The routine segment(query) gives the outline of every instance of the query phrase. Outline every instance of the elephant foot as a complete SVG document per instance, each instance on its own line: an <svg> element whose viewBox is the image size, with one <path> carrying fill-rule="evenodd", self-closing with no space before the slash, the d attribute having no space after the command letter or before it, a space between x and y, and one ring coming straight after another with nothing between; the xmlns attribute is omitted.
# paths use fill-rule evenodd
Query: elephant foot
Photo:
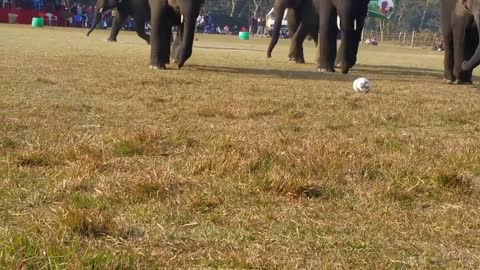
<svg viewBox="0 0 480 270"><path fill-rule="evenodd" d="M443 79L442 83L443 82L445 84L453 84L453 80L449 79Z"/></svg>
<svg viewBox="0 0 480 270"><path fill-rule="evenodd" d="M155 70L161 69L162 70L166 70L166 65L164 64L160 64L158 65L149 65L149 68Z"/></svg>
<svg viewBox="0 0 480 270"><path fill-rule="evenodd" d="M455 85L472 85L473 83L472 81L456 80L452 83Z"/></svg>
<svg viewBox="0 0 480 270"><path fill-rule="evenodd" d="M178 69L181 69L184 65L185 64L181 62L177 62L176 65Z"/></svg>
<svg viewBox="0 0 480 270"><path fill-rule="evenodd" d="M350 68L351 69L354 65L352 64L348 64L348 68L345 70L347 70L346 73L343 73L344 72L343 65L341 63L337 63L336 65L335 63L335 68L337 68L342 69L342 73L345 74L348 74Z"/></svg>
<svg viewBox="0 0 480 270"><path fill-rule="evenodd" d="M118 42L116 41L118 40L109 38L108 40L107 38L107 42Z"/></svg>
<svg viewBox="0 0 480 270"><path fill-rule="evenodd" d="M348 67L344 68L342 66L341 71L342 69L341 73L344 74L348 74L349 72L349 68Z"/></svg>
<svg viewBox="0 0 480 270"><path fill-rule="evenodd" d="M317 70L318 72L325 73L333 73L336 71L332 68L322 68L318 67Z"/></svg>
<svg viewBox="0 0 480 270"><path fill-rule="evenodd" d="M304 64L305 63L305 59L302 57L298 57L295 59L295 63L300 64Z"/></svg>

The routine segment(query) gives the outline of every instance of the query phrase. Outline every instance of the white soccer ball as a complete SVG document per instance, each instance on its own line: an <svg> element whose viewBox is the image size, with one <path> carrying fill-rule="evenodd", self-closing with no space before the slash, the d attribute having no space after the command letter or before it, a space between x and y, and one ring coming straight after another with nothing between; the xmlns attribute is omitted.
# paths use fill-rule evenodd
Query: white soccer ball
<svg viewBox="0 0 480 270"><path fill-rule="evenodd" d="M358 93L367 93L370 91L371 87L369 80L365 78L357 78L353 83L353 89Z"/></svg>

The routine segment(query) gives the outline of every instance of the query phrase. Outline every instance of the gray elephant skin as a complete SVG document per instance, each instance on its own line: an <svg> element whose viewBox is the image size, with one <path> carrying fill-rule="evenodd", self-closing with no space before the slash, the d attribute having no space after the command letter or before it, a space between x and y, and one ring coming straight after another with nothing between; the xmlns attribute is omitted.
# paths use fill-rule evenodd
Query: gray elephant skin
<svg viewBox="0 0 480 270"><path fill-rule="evenodd" d="M337 55L337 37L339 30L341 34L341 45L338 51L337 65L340 66L342 74L347 74L349 70L356 62L356 58L366 15L368 11L368 6L369 0L313 0L313 4L319 15L319 54L317 70L323 72L334 72L335 62ZM337 15L340 19L340 31L337 26ZM355 20L357 25L355 26Z"/></svg>
<svg viewBox="0 0 480 270"><path fill-rule="evenodd" d="M289 55L290 59L294 58L295 62L300 63L304 63L303 49L302 45L307 35L310 35L320 39L318 66L319 71L333 72L335 66L341 67L343 73L348 73L349 69L353 67L357 60L357 55L366 16L368 12L368 5L371 0L276 0L275 7L277 9L275 22L282 20L285 8L290 8L287 18L289 26L289 30L296 34L293 35ZM266 56L271 57L271 52L278 40L277 36L280 28L280 23L274 25L271 42ZM336 47L336 42L339 30L337 24L337 16L340 17L340 27L342 42L337 54ZM293 12L290 16L291 9Z"/></svg>
<svg viewBox="0 0 480 270"><path fill-rule="evenodd" d="M165 69L169 63L171 51L178 68L182 67L192 54L192 50L194 38L196 20L199 15L204 0L149 0L151 11L151 43L150 68L155 69ZM170 47L172 31L172 26L179 26L174 44Z"/></svg>
<svg viewBox="0 0 480 270"><path fill-rule="evenodd" d="M480 52L478 48L479 42L479 34L478 34L480 14L480 1L476 0L442 0L440 3L441 19L441 25L444 41L445 50L444 61L444 82L450 84L472 84L472 75L473 69L479 65L480 61Z"/></svg>
<svg viewBox="0 0 480 270"><path fill-rule="evenodd" d="M130 16L135 20L135 30L139 37L143 39L150 45L150 36L145 33L145 22L150 19L150 7L147 0L97 0L95 11L94 21L90 29L87 34L87 37L96 28L101 19L102 12L116 8L118 13L115 15L110 35L106 41L116 42L118 34L126 19Z"/></svg>
<svg viewBox="0 0 480 270"><path fill-rule="evenodd" d="M271 40L267 52L267 57L270 58L273 50L279 39L281 26L286 10L288 9L287 15L288 29L290 34L291 44L289 54L288 56L290 61L294 61L298 63L305 63L303 52L303 43L308 34L310 35L317 45L318 39L318 21L317 14L313 8L311 0L276 0L274 4L275 14L275 18L273 27Z"/></svg>

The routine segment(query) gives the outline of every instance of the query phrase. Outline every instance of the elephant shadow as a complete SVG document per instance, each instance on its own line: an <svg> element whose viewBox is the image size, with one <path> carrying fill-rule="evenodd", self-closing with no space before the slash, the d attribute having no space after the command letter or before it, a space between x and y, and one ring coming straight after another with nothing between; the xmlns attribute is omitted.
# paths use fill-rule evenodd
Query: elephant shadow
<svg viewBox="0 0 480 270"><path fill-rule="evenodd" d="M189 65L189 69L193 70L205 72L225 73L232 74L242 74L246 75L275 77L292 79L315 80L321 80L344 81L348 81L350 76L350 75L343 76L338 73L320 73L313 70L310 71L306 70L285 70L265 68L234 67L216 66L194 65Z"/></svg>
<svg viewBox="0 0 480 270"><path fill-rule="evenodd" d="M234 67L195 65L189 65L189 69L201 71L236 74L271 76L275 77L308 80L320 80L343 81L351 81L359 77L366 77L372 80L389 80L411 82L421 80L436 82L441 82L444 74L441 70L425 68L384 65L367 65L359 64L352 68L352 73L347 75L339 73L322 73L312 70L286 70L266 68Z"/></svg>

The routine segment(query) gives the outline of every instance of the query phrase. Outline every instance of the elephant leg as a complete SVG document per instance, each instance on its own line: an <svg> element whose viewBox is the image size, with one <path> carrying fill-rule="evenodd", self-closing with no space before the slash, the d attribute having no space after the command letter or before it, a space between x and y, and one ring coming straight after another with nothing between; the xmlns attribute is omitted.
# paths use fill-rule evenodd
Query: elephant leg
<svg viewBox="0 0 480 270"><path fill-rule="evenodd" d="M356 64L359 47L362 40L362 35L365 23L365 20L367 16L368 12L368 5L369 1L362 1L355 9L359 10L355 18L354 25L355 23L356 27L354 30L354 38L352 47L351 51L351 59L349 59L350 67L348 68L351 68ZM353 13L357 12L354 9Z"/></svg>
<svg viewBox="0 0 480 270"><path fill-rule="evenodd" d="M464 61L466 61L470 60L475 53L476 49L477 49L478 39L478 35L476 29L471 27L466 30L465 40L464 47ZM459 80L467 84L471 84L473 82L472 77L473 69L469 69L471 70L462 70Z"/></svg>
<svg viewBox="0 0 480 270"><path fill-rule="evenodd" d="M461 22L456 24L453 33L453 61L454 63L453 72L455 79L454 84L462 84L466 82L462 80L462 64L465 58L465 30L466 32L465 23Z"/></svg>
<svg viewBox="0 0 480 270"><path fill-rule="evenodd" d="M146 34L145 31L145 18L142 16L135 16L134 21L135 19L135 30L138 36L147 42L147 44L150 44L150 35Z"/></svg>
<svg viewBox="0 0 480 270"><path fill-rule="evenodd" d="M172 47L173 63L178 63L180 56L180 49L182 44L183 30L183 24L181 24L178 28L175 39L173 42Z"/></svg>
<svg viewBox="0 0 480 270"><path fill-rule="evenodd" d="M334 66L331 60L332 48L334 52L336 49L336 38L332 39L332 35L334 34L336 27L336 15L334 11L334 8L330 2L331 1L324 1L321 3L324 3L319 10L319 48L318 63L317 70L321 72L334 72Z"/></svg>
<svg viewBox="0 0 480 270"><path fill-rule="evenodd" d="M117 41L117 37L120 30L128 16L127 15L126 13L118 11L114 19L111 30L110 35L107 40L109 42L115 42Z"/></svg>
<svg viewBox="0 0 480 270"><path fill-rule="evenodd" d="M295 59L296 53L295 40L297 39L297 35L296 34L300 24L300 20L299 15L297 10L293 8L289 8L287 14L287 25L291 41L291 44L288 56L289 61L294 61Z"/></svg>
<svg viewBox="0 0 480 270"><path fill-rule="evenodd" d="M300 14L301 20L298 27L295 35L295 39L293 40L292 47L296 49L294 55L296 63L305 63L303 44L308 35L312 35L316 44L318 41L318 27L319 19L311 2L306 1L306 2L300 9Z"/></svg>
<svg viewBox="0 0 480 270"><path fill-rule="evenodd" d="M305 63L303 47L303 44L308 34L306 30L306 28L302 22L297 30L295 42L296 43L292 44L295 48L296 51L294 55L296 64L297 63Z"/></svg>
<svg viewBox="0 0 480 270"><path fill-rule="evenodd" d="M341 8L337 7L339 12L341 32L341 44L339 52L342 60L341 65L341 69L343 74L348 74L349 70L351 66L350 60L353 58L351 49L353 45L354 35L354 20L351 15L350 8L346 2Z"/></svg>
<svg viewBox="0 0 480 270"><path fill-rule="evenodd" d="M171 26L168 20L168 7L166 1L151 0L149 1L152 12L151 21L151 45L150 64L150 68L155 69L166 69L166 64L169 64L170 50L170 43L169 45Z"/></svg>
<svg viewBox="0 0 480 270"><path fill-rule="evenodd" d="M443 30L444 40L444 48L445 46L444 55L444 83L450 84L454 82L456 79L454 75L454 60L453 39L453 34L450 28L447 30Z"/></svg>

